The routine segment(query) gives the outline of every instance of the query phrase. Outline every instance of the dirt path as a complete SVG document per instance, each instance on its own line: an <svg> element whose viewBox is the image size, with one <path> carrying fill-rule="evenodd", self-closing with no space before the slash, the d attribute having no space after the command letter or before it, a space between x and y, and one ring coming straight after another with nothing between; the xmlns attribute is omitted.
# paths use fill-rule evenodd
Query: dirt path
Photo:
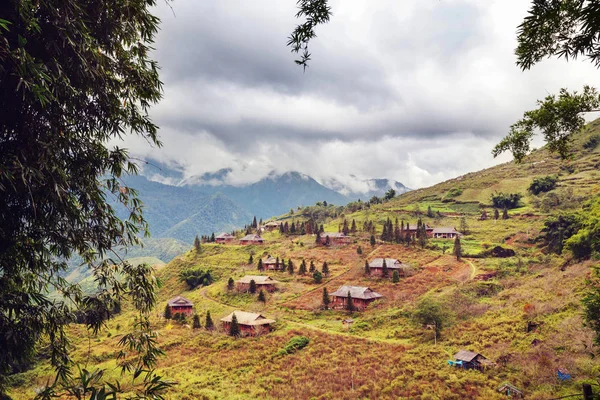
<svg viewBox="0 0 600 400"><path fill-rule="evenodd" d="M477 269L475 265L469 260L464 260L470 265L471 271L470 276L468 280L469 281L474 279L477 273Z"/></svg>

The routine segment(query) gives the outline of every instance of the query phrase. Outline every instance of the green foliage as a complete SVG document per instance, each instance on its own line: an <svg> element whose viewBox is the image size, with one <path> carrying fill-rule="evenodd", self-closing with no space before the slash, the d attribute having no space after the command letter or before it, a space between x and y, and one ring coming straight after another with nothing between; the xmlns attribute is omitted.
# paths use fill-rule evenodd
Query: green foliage
<svg viewBox="0 0 600 400"><path fill-rule="evenodd" d="M400 277L398 271L396 270L394 270L392 278L392 282L394 283L398 283L400 281Z"/></svg>
<svg viewBox="0 0 600 400"><path fill-rule="evenodd" d="M361 246L359 246L361 245L357 246L357 250L356 251L358 255L362 255L363 253Z"/></svg>
<svg viewBox="0 0 600 400"><path fill-rule="evenodd" d="M299 0L297 3L299 9L295 18L306 17L306 21L296 27L288 39L287 45L291 47L291 51L298 54L301 54L300 59L295 60L296 64L302 66L305 70L310 60L311 55L308 51L308 44L316 35L314 30L317 25L327 23L331 15L331 9L328 5L327 0Z"/></svg>
<svg viewBox="0 0 600 400"><path fill-rule="evenodd" d="M544 223L544 227L541 231L540 238L549 251L558 254L562 254L565 241L575 234L579 230L580 226L577 215L567 214L566 215L550 216Z"/></svg>
<svg viewBox="0 0 600 400"><path fill-rule="evenodd" d="M304 259L302 259L298 272L301 275L305 275L307 272L307 268L306 263Z"/></svg>
<svg viewBox="0 0 600 400"><path fill-rule="evenodd" d="M294 265L291 259L288 260L288 265L287 270L290 275L293 275L294 273Z"/></svg>
<svg viewBox="0 0 600 400"><path fill-rule="evenodd" d="M594 254L600 254L600 195L584 205L583 212L579 214L578 221L580 228L577 233L573 234L565 243L566 247L571 251L576 258L581 259L588 258Z"/></svg>
<svg viewBox="0 0 600 400"><path fill-rule="evenodd" d="M200 329L201 327L200 319L198 315L196 313L193 317L193 321L192 328L195 329Z"/></svg>
<svg viewBox="0 0 600 400"><path fill-rule="evenodd" d="M196 235L194 241L194 248L196 252L200 252L201 248L201 244L198 235Z"/></svg>
<svg viewBox="0 0 600 400"><path fill-rule="evenodd" d="M582 93L575 92L569 93L565 88L561 89L558 98L554 95L549 95L542 101L537 102L539 108L524 113L524 117L510 127L509 133L493 150L494 157L506 151L510 151L517 162L521 162L531 151L530 143L537 129L543 134L549 150L558 153L564 160L570 156L572 137L582 129L585 124L585 118L580 114L597 109L600 105L600 98L595 88L586 85Z"/></svg>
<svg viewBox="0 0 600 400"><path fill-rule="evenodd" d="M228 280L227 287L228 290L230 291L234 289L234 284L235 284L233 279L231 276Z"/></svg>
<svg viewBox="0 0 600 400"><path fill-rule="evenodd" d="M433 325L438 337L444 327L450 318L449 310L448 312L440 303L429 297L425 297L418 302L413 314L413 317L418 324L425 325Z"/></svg>
<svg viewBox="0 0 600 400"><path fill-rule="evenodd" d="M253 260L253 256L254 255L250 254L248 262L249 265L252 265L254 261Z"/></svg>
<svg viewBox="0 0 600 400"><path fill-rule="evenodd" d="M257 300L263 303L266 303L266 296L265 292L261 289L258 296Z"/></svg>
<svg viewBox="0 0 600 400"><path fill-rule="evenodd" d="M594 270L594 277L587 282L587 290L585 295L582 300L582 303L584 307L584 316L585 324L593 330L595 334L595 341L597 345L600 345L600 270L596 267Z"/></svg>
<svg viewBox="0 0 600 400"><path fill-rule="evenodd" d="M210 330L212 330L214 327L214 323L211 316L210 310L208 310L206 314L205 323L205 329Z"/></svg>
<svg viewBox="0 0 600 400"><path fill-rule="evenodd" d="M354 305L350 290L348 293L346 301L346 310L350 312L353 312L354 310Z"/></svg>
<svg viewBox="0 0 600 400"><path fill-rule="evenodd" d="M259 259L257 267L258 271L263 271L264 269L263 263L262 260L263 259Z"/></svg>
<svg viewBox="0 0 600 400"><path fill-rule="evenodd" d="M239 337L241 333L238 321L236 316L233 312L231 323L229 325L229 335L235 337Z"/></svg>
<svg viewBox="0 0 600 400"><path fill-rule="evenodd" d="M373 248L374 247L376 243L375 236L373 235L371 235L370 240L370 244Z"/></svg>
<svg viewBox="0 0 600 400"><path fill-rule="evenodd" d="M306 347L310 343L310 339L304 336L293 336L288 342L285 347L277 352L276 356L282 356L294 353Z"/></svg>
<svg viewBox="0 0 600 400"><path fill-rule="evenodd" d="M364 269L366 275L370 275L370 268L369 264L367 260L365 260Z"/></svg>
<svg viewBox="0 0 600 400"><path fill-rule="evenodd" d="M327 262L325 261L322 266L322 274L327 277L328 275L329 277L329 268Z"/></svg>
<svg viewBox="0 0 600 400"><path fill-rule="evenodd" d="M382 268L382 276L385 278L387 278L389 274L389 272L385 258L383 259Z"/></svg>
<svg viewBox="0 0 600 400"><path fill-rule="evenodd" d="M389 200L393 199L396 195L396 191L392 188L391 188L385 193L384 198L384 200L388 201Z"/></svg>
<svg viewBox="0 0 600 400"><path fill-rule="evenodd" d="M255 294L257 290L257 286L255 281L253 279L250 281L249 288L249 293L254 294Z"/></svg>
<svg viewBox="0 0 600 400"><path fill-rule="evenodd" d="M491 199L492 203L495 208L505 209L511 209L519 207L519 203L521 198L522 198L522 194L518 193L513 193L507 194L500 192L496 192L491 195Z"/></svg>
<svg viewBox="0 0 600 400"><path fill-rule="evenodd" d="M587 150L592 151L600 144L600 135L593 135L587 139L583 144L583 148Z"/></svg>
<svg viewBox="0 0 600 400"><path fill-rule="evenodd" d="M456 236L454 242L453 250L453 254L459 262L461 260L462 256L462 250L461 241L459 236Z"/></svg>
<svg viewBox="0 0 600 400"><path fill-rule="evenodd" d="M456 188L451 188L445 195L444 197L449 199L454 198L460 196L463 192L464 191L460 188L454 187Z"/></svg>
<svg viewBox="0 0 600 400"><path fill-rule="evenodd" d="M171 319L172 317L171 307L167 304L165 307L164 314L164 318L167 319Z"/></svg>
<svg viewBox="0 0 600 400"><path fill-rule="evenodd" d="M179 276L181 280L185 282L191 290L201 285L206 286L212 284L213 280L210 269L205 270L199 267L194 268L189 268L182 271Z"/></svg>
<svg viewBox="0 0 600 400"><path fill-rule="evenodd" d="M323 276L319 271L315 269L315 270L313 273L313 279L315 283L319 284L322 282Z"/></svg>
<svg viewBox="0 0 600 400"><path fill-rule="evenodd" d="M328 309L329 307L330 302L330 298L326 287L323 288L322 301L322 306L324 309Z"/></svg>
<svg viewBox="0 0 600 400"><path fill-rule="evenodd" d="M548 192L554 189L558 180L558 177L554 175L549 175L544 177L538 177L534 178L528 189L529 192L535 195L537 195L544 192Z"/></svg>

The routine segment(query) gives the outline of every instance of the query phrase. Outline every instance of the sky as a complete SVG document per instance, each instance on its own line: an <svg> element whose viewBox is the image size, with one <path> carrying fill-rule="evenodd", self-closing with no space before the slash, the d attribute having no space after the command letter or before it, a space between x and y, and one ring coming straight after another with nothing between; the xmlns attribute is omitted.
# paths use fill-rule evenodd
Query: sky
<svg viewBox="0 0 600 400"><path fill-rule="evenodd" d="M126 146L133 154L181 166L188 177L230 167L226 183L238 185L254 182L272 172L300 171L326 183L333 179L357 192L362 189L360 178L389 178L413 188L424 187L512 159L509 154L493 159L491 149L526 110L535 108L535 101L564 87L581 90L584 84L599 85L600 73L587 61L547 60L524 72L515 65L516 30L532 2L520 0L330 0L333 15L329 24L317 27L317 37L310 44L312 59L306 71L294 64L295 55L286 46L287 38L299 20L295 20L296 0L177 0L158 4L156 12L163 22L154 47L164 85L164 98L150 113L159 126L163 147L157 150L138 138L127 138Z"/></svg>

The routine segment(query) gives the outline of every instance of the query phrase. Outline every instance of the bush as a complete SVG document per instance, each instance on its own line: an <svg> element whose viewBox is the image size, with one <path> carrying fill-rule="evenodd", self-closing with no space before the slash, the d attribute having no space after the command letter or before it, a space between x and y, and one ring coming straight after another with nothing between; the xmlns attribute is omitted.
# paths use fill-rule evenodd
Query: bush
<svg viewBox="0 0 600 400"><path fill-rule="evenodd" d="M206 271L200 268L191 268L183 270L178 277L188 285L190 289L194 289L198 286L202 285L206 286L211 284L213 282L213 278L209 269L206 270Z"/></svg>
<svg viewBox="0 0 600 400"><path fill-rule="evenodd" d="M548 192L554 189L558 180L558 176L548 175L549 176L534 178L528 189L529 192L535 195L542 193Z"/></svg>
<svg viewBox="0 0 600 400"><path fill-rule="evenodd" d="M452 198L460 196L463 192L463 190L459 188L452 188L446 193L445 197L448 198Z"/></svg>
<svg viewBox="0 0 600 400"><path fill-rule="evenodd" d="M600 143L600 135L593 135L585 141L583 145L584 149L591 151L593 151Z"/></svg>
<svg viewBox="0 0 600 400"><path fill-rule="evenodd" d="M282 356L294 353L302 349L308 345L310 341L310 339L304 336L293 336L289 341L285 347L277 352L275 356Z"/></svg>
<svg viewBox="0 0 600 400"><path fill-rule="evenodd" d="M523 194L517 193L506 194L501 192L496 192L491 195L491 200L495 208L504 209L511 209L519 207L519 203L521 198Z"/></svg>

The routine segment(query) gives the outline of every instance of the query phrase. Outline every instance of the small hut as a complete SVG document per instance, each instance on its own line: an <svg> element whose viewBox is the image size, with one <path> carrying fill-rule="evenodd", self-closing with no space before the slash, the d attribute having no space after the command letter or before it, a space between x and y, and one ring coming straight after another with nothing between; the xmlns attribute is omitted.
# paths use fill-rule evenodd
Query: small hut
<svg viewBox="0 0 600 400"><path fill-rule="evenodd" d="M170 309L173 317L177 314L183 314L190 317L193 313L193 303L187 299L181 296L177 296L167 302Z"/></svg>
<svg viewBox="0 0 600 400"><path fill-rule="evenodd" d="M240 244L245 245L256 244L260 245L265 243L265 241L260 235L256 234L249 234L240 239Z"/></svg>
<svg viewBox="0 0 600 400"><path fill-rule="evenodd" d="M462 234L453 227L437 227L439 228L434 228L432 231L432 236L433 238L444 239L453 239L457 237L458 236L462 236Z"/></svg>
<svg viewBox="0 0 600 400"><path fill-rule="evenodd" d="M454 362L450 361L450 365L461 367L465 369L475 369L481 371L485 368L493 365L494 364L481 354L470 351L465 350L461 350L454 355Z"/></svg>
<svg viewBox="0 0 600 400"><path fill-rule="evenodd" d="M523 392L513 385L507 382L503 382L498 388L498 392L502 393L511 398L519 399L523 398Z"/></svg>
<svg viewBox="0 0 600 400"><path fill-rule="evenodd" d="M276 290L275 284L280 283L268 276L261 276L247 275L242 278L236 282L237 289L244 292L249 290L251 281L254 280L257 290L264 290L268 292L272 292Z"/></svg>
<svg viewBox="0 0 600 400"><path fill-rule="evenodd" d="M372 302L383 297L381 294L375 292L368 287L350 286L341 286L338 290L330 294L332 308L337 309L343 309L347 307L348 295L349 293L352 300L353 310L362 311Z"/></svg>
<svg viewBox="0 0 600 400"><path fill-rule="evenodd" d="M265 224L264 224L262 228L267 231L272 231L278 229L279 229L280 225L281 225L281 221L272 221Z"/></svg>
<svg viewBox="0 0 600 400"><path fill-rule="evenodd" d="M263 266L265 270L276 270L277 265L277 261L275 257L273 257L270 255L269 254L265 260L263 260ZM281 260L279 266L280 268L281 266Z"/></svg>
<svg viewBox="0 0 600 400"><path fill-rule="evenodd" d="M375 276L383 276L383 264L385 259L386 267L388 271L388 277L392 277L395 270L398 271L400 277L406 277L411 269L411 266L400 261L396 259L390 258L374 258L369 264L369 271L370 275Z"/></svg>
<svg viewBox="0 0 600 400"><path fill-rule="evenodd" d="M229 233L222 233L215 237L215 242L220 243L227 243L232 241L236 238L234 236Z"/></svg>
<svg viewBox="0 0 600 400"><path fill-rule="evenodd" d="M351 237L340 232L324 232L326 233L321 233L320 237L320 241L323 245L327 244L329 237L329 245L342 245L349 244L351 240Z"/></svg>
<svg viewBox="0 0 600 400"><path fill-rule="evenodd" d="M240 311L235 311L220 320L225 331L228 331L234 314L235 314L240 330L241 336L254 336L262 333L266 333L272 331L272 325L277 321L269 319L258 313L252 313Z"/></svg>

